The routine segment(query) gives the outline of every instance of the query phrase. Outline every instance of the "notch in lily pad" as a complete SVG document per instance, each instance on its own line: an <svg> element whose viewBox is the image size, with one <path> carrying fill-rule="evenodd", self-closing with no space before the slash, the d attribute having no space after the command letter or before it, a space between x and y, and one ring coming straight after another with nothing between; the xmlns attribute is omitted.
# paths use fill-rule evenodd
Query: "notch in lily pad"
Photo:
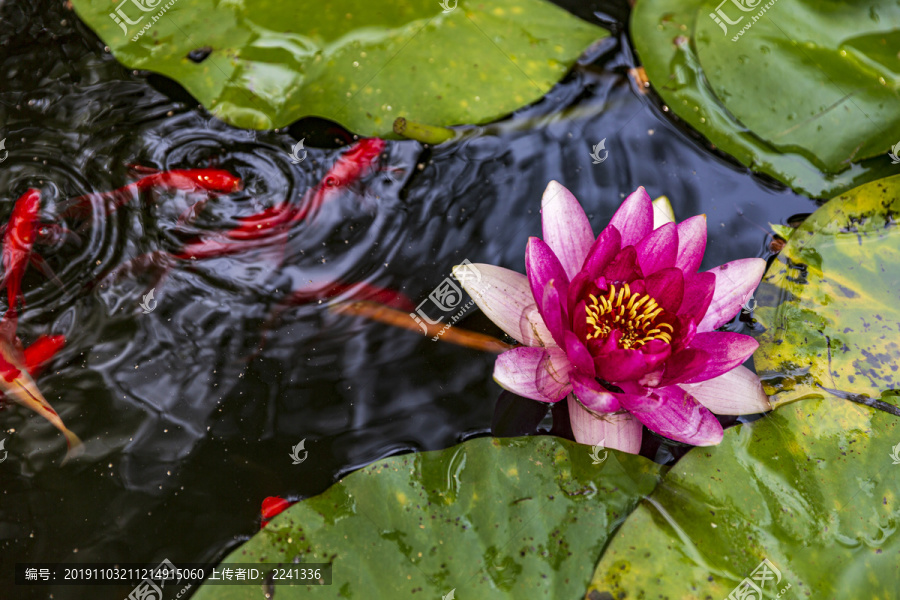
<svg viewBox="0 0 900 600"><path fill-rule="evenodd" d="M193 62L198 64L201 63L209 57L213 50L211 46L203 46L205 47L198 48L191 51L187 54L187 58Z"/></svg>

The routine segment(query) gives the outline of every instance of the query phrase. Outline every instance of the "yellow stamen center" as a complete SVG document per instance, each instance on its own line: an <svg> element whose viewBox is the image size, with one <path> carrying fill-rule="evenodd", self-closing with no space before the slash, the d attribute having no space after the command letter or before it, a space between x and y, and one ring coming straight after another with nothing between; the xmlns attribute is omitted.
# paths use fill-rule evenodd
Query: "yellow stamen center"
<svg viewBox="0 0 900 600"><path fill-rule="evenodd" d="M653 298L646 294L632 293L627 282L618 286L614 284L610 285L608 293L599 297L589 294L590 302L586 304L586 322L594 328L587 336L588 340L606 338L614 328L623 334L618 344L625 349L638 348L653 340L660 340L671 344L673 329L671 324L657 319L664 311Z"/></svg>

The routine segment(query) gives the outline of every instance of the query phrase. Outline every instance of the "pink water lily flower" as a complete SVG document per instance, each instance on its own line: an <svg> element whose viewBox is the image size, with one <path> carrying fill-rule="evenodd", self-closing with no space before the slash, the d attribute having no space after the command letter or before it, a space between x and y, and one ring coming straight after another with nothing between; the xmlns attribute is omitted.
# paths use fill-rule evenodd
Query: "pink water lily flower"
<svg viewBox="0 0 900 600"><path fill-rule="evenodd" d="M462 277L462 284L478 305L501 329L523 344L498 356L493 377L503 388L527 398L552 403L566 398L576 441L637 453L641 447L642 425L670 439L697 445L715 445L721 441L724 431L713 413L732 415L764 412L771 407L756 375L741 365L759 345L751 336L714 330L732 319L762 278L766 261L756 258L737 260L705 272L698 272L706 246L706 219L703 214L676 224L659 212L654 223L654 205L642 186L628 197L596 239L582 206L568 190L553 180L542 197L543 240L531 237L526 248L526 276L498 266L477 264L481 278Z"/></svg>

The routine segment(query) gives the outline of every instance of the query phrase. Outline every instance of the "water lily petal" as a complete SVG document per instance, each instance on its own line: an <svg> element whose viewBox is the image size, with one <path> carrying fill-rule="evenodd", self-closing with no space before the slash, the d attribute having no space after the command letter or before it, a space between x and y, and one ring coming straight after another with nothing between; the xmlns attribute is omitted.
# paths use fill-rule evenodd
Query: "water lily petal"
<svg viewBox="0 0 900 600"><path fill-rule="evenodd" d="M614 413L598 418L583 407L573 396L569 395L567 400L570 421L574 436L577 442L594 446L598 445L634 454L639 454L643 428L639 421L627 413Z"/></svg>
<svg viewBox="0 0 900 600"><path fill-rule="evenodd" d="M564 336L564 348L568 358L574 367L583 373L593 378L595 375L595 369L593 359L588 350L580 340L576 334L570 331L565 331Z"/></svg>
<svg viewBox="0 0 900 600"><path fill-rule="evenodd" d="M716 285L716 277L712 272L685 274L684 279L684 298L681 306L678 310L678 314L689 318L699 323L707 312L714 296Z"/></svg>
<svg viewBox="0 0 900 600"><path fill-rule="evenodd" d="M550 181L542 197L542 221L543 239L558 258L570 280L579 272L595 240L590 223L582 207L573 194L556 181Z"/></svg>
<svg viewBox="0 0 900 600"><path fill-rule="evenodd" d="M586 375L577 371L573 371L571 375L571 381L573 385L572 392L584 407L595 413L605 414L619 411L621 408L615 394L603 388L595 378Z"/></svg>
<svg viewBox="0 0 900 600"><path fill-rule="evenodd" d="M707 271L716 275L716 285L712 301L705 315L698 325L698 330L702 332L714 330L731 320L739 311L742 304L746 302L758 285L765 271L766 261L760 258L749 258L733 261Z"/></svg>
<svg viewBox="0 0 900 600"><path fill-rule="evenodd" d="M635 246L637 257L642 273L647 276L659 270L675 266L679 242L675 223L668 223L654 230L647 236L638 242Z"/></svg>
<svg viewBox="0 0 900 600"><path fill-rule="evenodd" d="M675 384L679 384L703 372L710 359L710 355L702 350L691 348L687 348L673 353L670 358L666 361L664 375L657 387L663 387Z"/></svg>
<svg viewBox="0 0 900 600"><path fill-rule="evenodd" d="M682 222L677 225L678 249L675 265L687 274L696 273L702 263L707 241L707 222L706 215L698 215Z"/></svg>
<svg viewBox="0 0 900 600"><path fill-rule="evenodd" d="M723 428L714 415L687 392L677 386L649 389L645 395L626 394L616 394L622 406L638 420L653 431L670 439L698 446L717 445L723 438Z"/></svg>
<svg viewBox="0 0 900 600"><path fill-rule="evenodd" d="M558 258L545 242L535 237L530 237L527 245L525 258L526 266L526 272L532 291L533 296L538 303L542 301L546 284L551 280L555 280L561 298L566 298L569 280Z"/></svg>
<svg viewBox="0 0 900 600"><path fill-rule="evenodd" d="M470 269L459 270L467 275L459 279L462 286L488 318L517 341L528 346L542 346L555 345L552 336L544 323L534 300L527 277L523 274L497 266L485 264L474 264L473 267L482 275L480 279L472 278ZM459 271L454 266L454 276Z"/></svg>
<svg viewBox="0 0 900 600"><path fill-rule="evenodd" d="M684 293L684 277L682 271L676 267L672 267L655 272L650 275L645 281L647 292L657 303L658 305L671 312L676 312L682 304Z"/></svg>
<svg viewBox="0 0 900 600"><path fill-rule="evenodd" d="M650 343L638 350L617 348L612 351L596 357L594 361L598 377L614 383L637 380L655 369L669 358L671 353L671 346L661 341L657 344Z"/></svg>
<svg viewBox="0 0 900 600"><path fill-rule="evenodd" d="M702 332L696 334L689 348L700 350L709 354L709 359L703 371L691 377L682 379L680 383L697 383L717 377L740 365L753 354L758 347L758 342L750 336L731 332Z"/></svg>
<svg viewBox="0 0 900 600"><path fill-rule="evenodd" d="M600 234L593 243L583 264L582 271L589 273L589 279L593 280L600 276L601 273L612 259L618 254L621 249L621 234L614 226L607 226Z"/></svg>
<svg viewBox="0 0 900 600"><path fill-rule="evenodd" d="M621 250L602 272L602 276L609 282L630 282L634 280L643 278L643 274L638 263L636 249L632 246L626 246Z"/></svg>
<svg viewBox="0 0 900 600"><path fill-rule="evenodd" d="M715 414L726 415L740 415L766 412L773 409L764 390L758 376L749 369L743 366L739 366L722 375L700 383L678 385L689 393L699 402Z"/></svg>
<svg viewBox="0 0 900 600"><path fill-rule="evenodd" d="M628 196L610 220L610 225L614 226L622 235L622 246L635 245L652 231L654 222L652 201L644 188L640 187Z"/></svg>
<svg viewBox="0 0 900 600"><path fill-rule="evenodd" d="M566 309L555 279L552 279L545 284L543 291L543 296L541 304L539 307L541 315L557 346L565 348L565 341L564 334L566 331L565 323L568 321L566 315Z"/></svg>
<svg viewBox="0 0 900 600"><path fill-rule="evenodd" d="M505 389L521 396L543 402L557 402L570 393L572 386L568 377L573 368L562 350L554 347L548 348L518 347L505 352L496 359L493 377L496 382Z"/></svg>
<svg viewBox="0 0 900 600"><path fill-rule="evenodd" d="M661 196L652 201L654 222L653 223L654 230L655 229L667 223L675 222L675 216L670 201L666 196Z"/></svg>

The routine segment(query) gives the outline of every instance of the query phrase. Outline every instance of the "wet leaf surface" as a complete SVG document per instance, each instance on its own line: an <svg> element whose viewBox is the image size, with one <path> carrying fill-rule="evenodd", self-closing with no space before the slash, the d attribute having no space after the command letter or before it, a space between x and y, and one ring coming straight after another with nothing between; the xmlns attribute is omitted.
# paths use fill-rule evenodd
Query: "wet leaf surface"
<svg viewBox="0 0 900 600"><path fill-rule="evenodd" d="M442 451L394 456L354 472L321 495L302 501L278 516L257 535L227 557L222 565L232 562L330 562L334 565L332 586L276 586L275 598L339 597L392 598L408 597L439 598L454 589L458 598L576 598L583 592L607 538L639 500L656 486L661 467L641 457L613 451L600 451L601 464L593 464L590 447L544 436L500 439L478 438ZM199 600L257 598L260 592L255 586L206 586L193 597Z"/></svg>
<svg viewBox="0 0 900 600"><path fill-rule="evenodd" d="M895 392L900 389L900 228L900 176L894 176L855 189L826 203L793 232L788 242L766 274L757 293L759 304L755 315L766 330L759 334L760 348L755 355L754 364L776 405L811 395L828 395L865 401L879 399L896 405Z"/></svg>
<svg viewBox="0 0 900 600"><path fill-rule="evenodd" d="M724 599L767 558L776 570L762 588L766 595L745 597L772 598L789 586L781 598L893 598L900 585L900 534L900 464L895 464L893 446L900 442L900 421L895 416L840 399L810 399L780 407L758 421L727 430L723 442L717 447L692 449L664 478L657 489L634 511L615 534L598 565L586 599Z"/></svg>
<svg viewBox="0 0 900 600"><path fill-rule="evenodd" d="M114 6L106 0L73 0L78 15L104 40L119 61L131 68L151 70L173 78L219 118L239 127L266 129L283 127L303 117L316 116L336 121L352 131L367 136L389 136L397 116L440 126L489 122L540 99L558 82L588 46L609 33L544 0L497 0L487 4L454 1L448 13L437 0L391 3L350 0L304 4L301 11L294 3L275 0L220 2L213 0L135 0Z"/></svg>
<svg viewBox="0 0 900 600"><path fill-rule="evenodd" d="M894 51L900 44L896 23L900 20L900 7L892 1L820 3L813 0L746 0L722 3L715 0L640 0L635 7L630 24L635 46L654 89L673 112L725 152L756 171L768 174L813 197L827 198L861 184L893 173L886 153L900 137L900 114L895 110L900 82L900 57Z"/></svg>

